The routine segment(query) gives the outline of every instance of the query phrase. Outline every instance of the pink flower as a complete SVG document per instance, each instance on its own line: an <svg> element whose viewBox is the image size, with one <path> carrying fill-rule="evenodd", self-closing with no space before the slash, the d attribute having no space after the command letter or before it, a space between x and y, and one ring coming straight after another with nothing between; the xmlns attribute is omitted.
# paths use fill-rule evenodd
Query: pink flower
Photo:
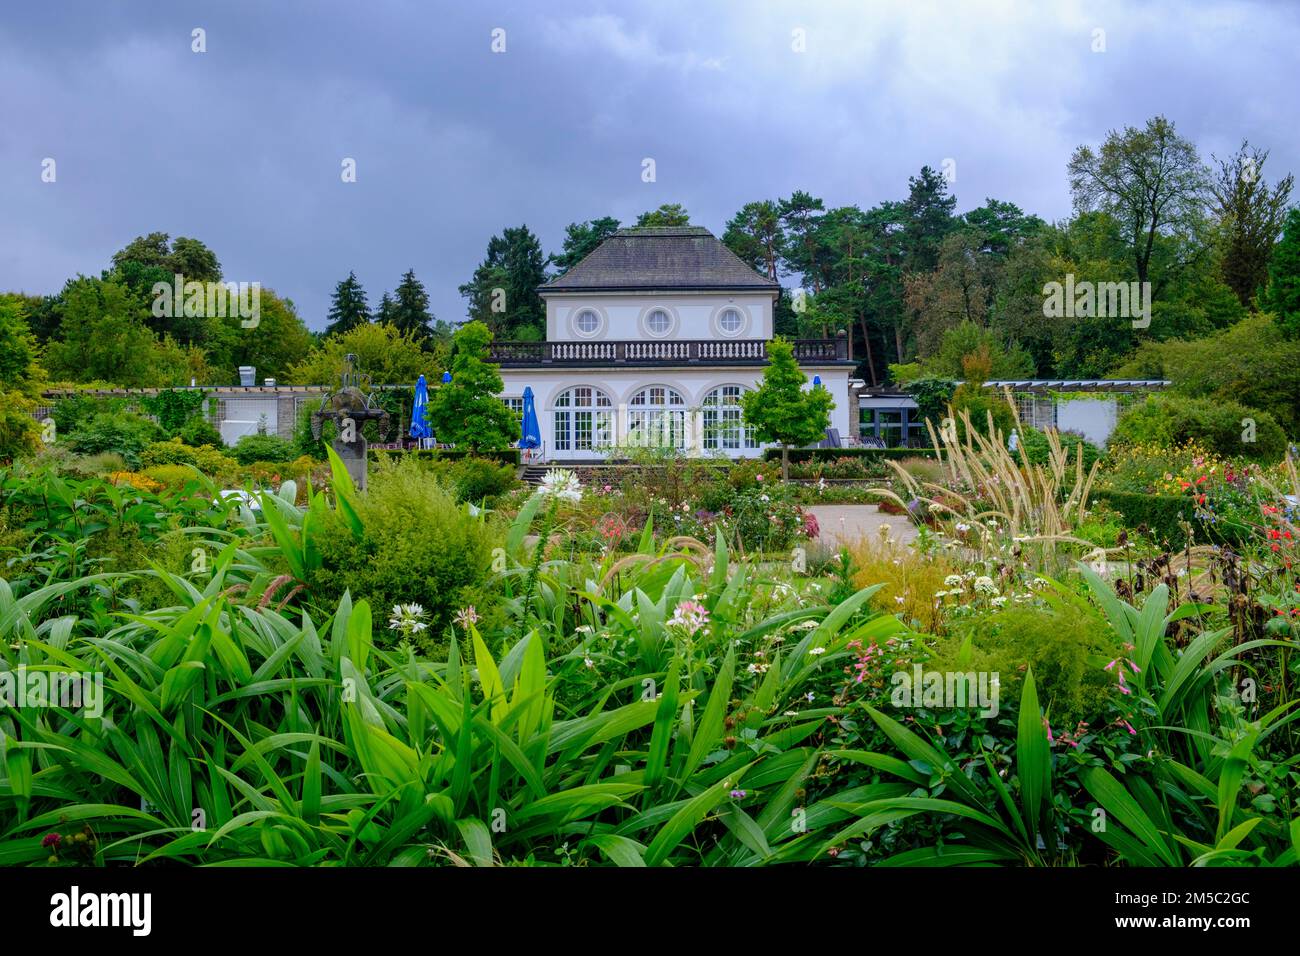
<svg viewBox="0 0 1300 956"><path fill-rule="evenodd" d="M682 627L690 637L708 625L709 613L707 608L698 602L691 600L680 602L667 624Z"/></svg>

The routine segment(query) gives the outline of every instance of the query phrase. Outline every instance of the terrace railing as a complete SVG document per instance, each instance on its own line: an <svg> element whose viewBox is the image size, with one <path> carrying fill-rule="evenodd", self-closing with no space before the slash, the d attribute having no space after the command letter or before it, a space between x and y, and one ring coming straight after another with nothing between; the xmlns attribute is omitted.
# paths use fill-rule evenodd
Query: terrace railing
<svg viewBox="0 0 1300 956"><path fill-rule="evenodd" d="M490 348L490 360L498 365L518 367L556 365L654 365L711 364L761 365L767 362L767 340L757 339L735 340L706 339L702 340L640 340L612 341L494 342ZM835 338L794 340L794 357L801 362L848 362L847 337L841 336Z"/></svg>

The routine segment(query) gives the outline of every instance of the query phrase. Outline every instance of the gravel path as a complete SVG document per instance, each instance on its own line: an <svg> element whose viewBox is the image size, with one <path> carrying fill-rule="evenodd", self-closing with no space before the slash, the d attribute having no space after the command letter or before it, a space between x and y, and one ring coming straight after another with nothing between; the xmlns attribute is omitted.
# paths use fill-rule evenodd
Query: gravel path
<svg viewBox="0 0 1300 956"><path fill-rule="evenodd" d="M821 533L821 539L827 546L837 548L844 543L851 543L866 535L874 536L879 534L879 528L883 525L889 527L891 536L905 543L911 543L917 536L915 526L905 517L881 513L876 505L821 505L806 507L817 519Z"/></svg>

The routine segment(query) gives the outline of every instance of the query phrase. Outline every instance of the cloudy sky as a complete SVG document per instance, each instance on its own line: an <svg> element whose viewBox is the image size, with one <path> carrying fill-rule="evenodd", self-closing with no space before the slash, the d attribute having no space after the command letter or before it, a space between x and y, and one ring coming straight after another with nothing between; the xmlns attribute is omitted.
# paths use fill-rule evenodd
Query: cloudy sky
<svg viewBox="0 0 1300 956"><path fill-rule="evenodd" d="M1162 112L1208 156L1231 153L1243 137L1272 151L1265 177L1299 170L1300 4L1279 2L1000 2L896 0L707 0L494 2L437 0L69 2L6 4L0 15L0 288L48 294L77 272L97 274L129 239L154 230L200 238L217 252L228 279L259 282L294 300L310 327L321 329L333 284L354 269L374 302L410 267L427 284L436 315L455 322L465 315L456 287L468 278L494 232L525 222L555 252L567 223L611 214L626 222L664 202L679 202L716 234L744 203L805 189L834 206L901 198L918 168L954 160L959 211L996 196L1052 220L1070 212L1064 165L1073 147ZM356 160L357 182L341 181L343 159ZM206 31L206 53L192 52L194 29ZM42 182L42 162L55 159L56 182ZM656 182L641 181L645 158L656 161ZM492 52L496 29L504 30L505 52Z"/></svg>

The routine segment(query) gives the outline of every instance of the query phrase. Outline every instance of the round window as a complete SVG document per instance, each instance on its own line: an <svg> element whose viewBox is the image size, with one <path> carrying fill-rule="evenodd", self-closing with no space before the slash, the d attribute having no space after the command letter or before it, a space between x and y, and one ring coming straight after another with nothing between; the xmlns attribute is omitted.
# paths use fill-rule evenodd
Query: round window
<svg viewBox="0 0 1300 956"><path fill-rule="evenodd" d="M575 322L576 328L581 334L588 335L594 334L600 327L600 319L597 313L591 310L583 310L578 313Z"/></svg>
<svg viewBox="0 0 1300 956"><path fill-rule="evenodd" d="M720 315L718 320L720 329L724 334L733 335L739 333L742 329L744 324L743 319L739 311L735 309L726 309Z"/></svg>
<svg viewBox="0 0 1300 956"><path fill-rule="evenodd" d="M647 329L654 335L665 335L671 328L672 324L671 319L667 312L657 309L650 312L646 320Z"/></svg>

